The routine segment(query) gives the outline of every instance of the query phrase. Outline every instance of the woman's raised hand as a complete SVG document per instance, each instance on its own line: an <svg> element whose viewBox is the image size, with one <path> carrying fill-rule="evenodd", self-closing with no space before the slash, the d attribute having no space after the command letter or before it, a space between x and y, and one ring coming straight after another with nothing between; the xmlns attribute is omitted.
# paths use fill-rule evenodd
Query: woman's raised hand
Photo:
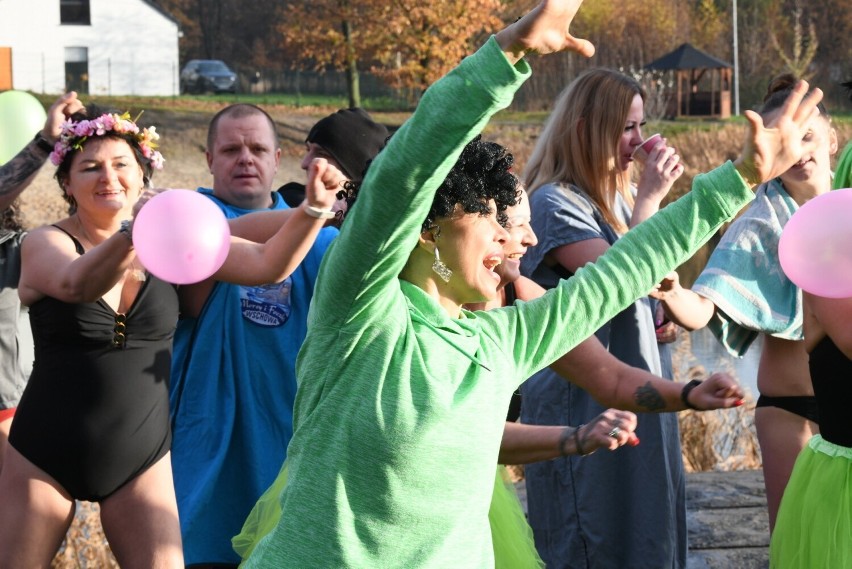
<svg viewBox="0 0 852 569"><path fill-rule="evenodd" d="M637 186L637 199L644 197L654 201L658 204L665 198L674 183L684 172L684 168L679 156L673 147L666 145L664 140L659 140L651 151L645 161Z"/></svg>
<svg viewBox="0 0 852 569"><path fill-rule="evenodd" d="M47 117L42 134L48 141L53 142L60 137L62 123L73 114L84 109L82 102L77 97L77 92L71 91L61 96L51 105L47 111Z"/></svg>
<svg viewBox="0 0 852 569"><path fill-rule="evenodd" d="M771 113L766 124L760 115L750 110L744 111L750 125L750 134L747 138L742 154L735 162L737 169L748 184L754 186L777 177L795 164L813 143L803 141L811 117L819 113L817 105L822 99L823 93L818 87L808 94L809 84L805 81L800 81L794 88L784 105L777 111Z"/></svg>
<svg viewBox="0 0 852 569"><path fill-rule="evenodd" d="M498 32L495 36L502 49L513 64L519 60L526 54L531 52L545 54L568 50L573 51L586 57L591 57L596 49L589 40L578 39L571 35L569 28L583 0L543 0L538 6L517 21Z"/></svg>

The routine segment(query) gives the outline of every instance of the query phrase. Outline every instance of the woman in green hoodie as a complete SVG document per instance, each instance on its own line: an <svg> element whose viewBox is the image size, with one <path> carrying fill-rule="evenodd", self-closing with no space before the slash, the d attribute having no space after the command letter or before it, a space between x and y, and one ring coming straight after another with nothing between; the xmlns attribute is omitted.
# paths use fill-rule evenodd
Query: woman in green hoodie
<svg viewBox="0 0 852 569"><path fill-rule="evenodd" d="M495 465L509 398L526 376L555 360L651 287L686 258L753 197L750 187L788 167L801 155L802 121L809 116L819 92L802 103L803 91L798 88L776 129L765 129L757 116L750 114L752 133L741 158L697 179L692 192L630 233L598 260L535 301L488 312L463 312L461 304L493 298L500 281L493 269L502 257L501 243L507 238L494 201L455 201L445 181L453 168L471 166L458 161L464 149L496 111L506 107L530 71L523 55L570 50L589 56L594 47L571 36L568 28L581 2L577 0L548 0L500 32L425 93L417 110L370 167L349 220L323 260L309 319L309 331L297 363L299 386L294 417L294 435L288 450L289 480L281 496L282 517L245 563L247 567L492 567L493 555L487 514L493 487ZM493 164L478 164L472 170L508 175ZM313 161L314 179L323 181L324 159ZM620 445L627 441L627 433L614 433ZM570 444L583 446L582 437L572 436Z"/></svg>

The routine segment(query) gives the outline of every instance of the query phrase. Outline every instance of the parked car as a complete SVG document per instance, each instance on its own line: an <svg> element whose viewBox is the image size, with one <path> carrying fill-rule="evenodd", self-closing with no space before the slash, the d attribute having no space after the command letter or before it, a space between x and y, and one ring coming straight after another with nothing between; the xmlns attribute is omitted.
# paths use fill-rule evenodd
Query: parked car
<svg viewBox="0 0 852 569"><path fill-rule="evenodd" d="M237 75L222 60L190 60L183 68L180 74L180 93L202 93L209 92L220 93L225 92L236 93Z"/></svg>

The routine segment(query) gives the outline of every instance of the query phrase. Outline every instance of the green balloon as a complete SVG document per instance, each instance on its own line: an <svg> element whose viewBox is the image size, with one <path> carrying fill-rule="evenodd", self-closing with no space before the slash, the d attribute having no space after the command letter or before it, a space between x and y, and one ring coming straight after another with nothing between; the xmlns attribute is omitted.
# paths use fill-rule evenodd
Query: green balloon
<svg viewBox="0 0 852 569"><path fill-rule="evenodd" d="M32 95L23 91L10 90L0 93L0 165L4 164L20 152L43 126L46 120L46 112L40 101Z"/></svg>

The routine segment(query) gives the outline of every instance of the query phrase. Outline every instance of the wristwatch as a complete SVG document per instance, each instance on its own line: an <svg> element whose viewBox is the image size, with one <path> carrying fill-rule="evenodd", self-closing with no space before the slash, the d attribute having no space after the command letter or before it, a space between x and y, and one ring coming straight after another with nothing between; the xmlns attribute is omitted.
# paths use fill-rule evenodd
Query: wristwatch
<svg viewBox="0 0 852 569"><path fill-rule="evenodd" d="M49 155L54 149L54 144L51 143L43 136L42 131L38 131L34 137L33 140L37 147Z"/></svg>

